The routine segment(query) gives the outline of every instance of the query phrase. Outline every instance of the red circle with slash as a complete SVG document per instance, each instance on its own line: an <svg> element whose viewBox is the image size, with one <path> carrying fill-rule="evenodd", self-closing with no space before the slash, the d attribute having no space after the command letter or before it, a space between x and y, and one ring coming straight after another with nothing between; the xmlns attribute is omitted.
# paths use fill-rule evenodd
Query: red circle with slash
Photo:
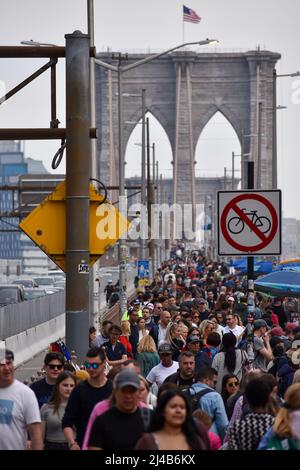
<svg viewBox="0 0 300 470"><path fill-rule="evenodd" d="M275 209L268 199L258 194L253 194L249 193L240 195L231 200L225 207L221 216L221 230L224 237L229 244L235 249L246 252L252 252L261 250L267 247L272 241L277 233L278 225L278 217ZM270 213L272 218L271 227L272 227L270 232L267 236L263 233L258 228L236 204L245 200L255 200L266 206ZM261 240L258 244L251 246L245 246L235 241L228 232L226 220L230 210L233 210L242 220Z"/></svg>

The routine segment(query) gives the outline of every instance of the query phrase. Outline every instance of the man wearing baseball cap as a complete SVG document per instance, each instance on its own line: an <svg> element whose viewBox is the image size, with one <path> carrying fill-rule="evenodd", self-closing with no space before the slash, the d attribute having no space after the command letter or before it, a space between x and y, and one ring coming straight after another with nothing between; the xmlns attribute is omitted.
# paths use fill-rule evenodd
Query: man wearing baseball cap
<svg viewBox="0 0 300 470"><path fill-rule="evenodd" d="M134 449L136 443L146 430L141 410L138 406L140 383L140 378L133 369L126 368L117 374L114 380L113 391L113 395L115 403L110 409L95 419L91 431L88 446L88 450L96 450L115 451L130 450ZM147 409L150 419L151 411Z"/></svg>
<svg viewBox="0 0 300 470"><path fill-rule="evenodd" d="M273 358L272 350L270 344L270 337L268 332L267 334L268 326L265 320L259 319L253 322L253 343L254 357L253 366L255 369L259 369L263 371L263 372L267 372L267 368L268 364Z"/></svg>
<svg viewBox="0 0 300 470"><path fill-rule="evenodd" d="M158 352L160 359L160 363L152 368L148 374L146 378L147 381L151 386L154 382L157 386L159 388L166 378L170 375L177 372L178 366L179 366L178 362L172 360L173 351L170 343L164 342L159 345Z"/></svg>
<svg viewBox="0 0 300 470"><path fill-rule="evenodd" d="M43 450L43 445L40 413L37 400L33 391L28 387L14 378L14 353L7 349L1 350L0 363L0 450L25 450L27 441L28 433L30 437L32 450Z"/></svg>
<svg viewBox="0 0 300 470"><path fill-rule="evenodd" d="M194 335L189 335L186 341L187 350L191 352L194 355L195 359L195 371L197 371L202 367L210 367L212 363L212 361L205 352L201 351L200 346L200 339L198 336Z"/></svg>

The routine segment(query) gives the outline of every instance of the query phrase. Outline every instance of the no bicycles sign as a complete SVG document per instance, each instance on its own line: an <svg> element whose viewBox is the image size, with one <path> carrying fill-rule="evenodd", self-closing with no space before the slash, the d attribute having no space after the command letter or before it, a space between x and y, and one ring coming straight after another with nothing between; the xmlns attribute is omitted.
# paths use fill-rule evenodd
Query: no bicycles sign
<svg viewBox="0 0 300 470"><path fill-rule="evenodd" d="M277 255L281 253L281 190L259 191L222 191L218 192L218 255L252 255L256 254L267 255Z"/></svg>

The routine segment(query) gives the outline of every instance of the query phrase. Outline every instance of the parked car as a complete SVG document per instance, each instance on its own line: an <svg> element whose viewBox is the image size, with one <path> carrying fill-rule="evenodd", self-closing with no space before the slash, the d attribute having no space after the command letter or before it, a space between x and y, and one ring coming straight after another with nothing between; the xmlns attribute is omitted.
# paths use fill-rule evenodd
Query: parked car
<svg viewBox="0 0 300 470"><path fill-rule="evenodd" d="M53 277L47 276L41 276L39 277L35 277L34 280L38 286L38 287L45 286L54 286L54 281Z"/></svg>
<svg viewBox="0 0 300 470"><path fill-rule="evenodd" d="M62 290L65 288L66 284L65 280L63 281L57 281L54 283L54 287L62 288Z"/></svg>
<svg viewBox="0 0 300 470"><path fill-rule="evenodd" d="M23 286L14 284L4 284L0 285L0 306L3 306L24 301L24 290Z"/></svg>
<svg viewBox="0 0 300 470"><path fill-rule="evenodd" d="M53 277L54 281L55 282L62 281L66 279L66 276L64 272L60 270L51 270L53 271L48 271L47 277Z"/></svg>
<svg viewBox="0 0 300 470"><path fill-rule="evenodd" d="M16 284L21 285L25 288L32 288L37 287L37 283L32 279L17 279L13 281L12 280L12 284Z"/></svg>
<svg viewBox="0 0 300 470"><path fill-rule="evenodd" d="M24 290L24 294L25 300L32 300L37 298L46 296L47 294L46 290L42 288L25 288Z"/></svg>

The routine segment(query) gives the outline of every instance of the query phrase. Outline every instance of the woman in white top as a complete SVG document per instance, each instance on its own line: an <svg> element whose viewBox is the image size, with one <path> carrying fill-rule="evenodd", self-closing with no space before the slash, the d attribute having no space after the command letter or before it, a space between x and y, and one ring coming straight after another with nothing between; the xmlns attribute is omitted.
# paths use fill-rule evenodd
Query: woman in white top
<svg viewBox="0 0 300 470"><path fill-rule="evenodd" d="M222 350L216 354L213 360L212 368L216 369L218 375L217 380L216 391L220 393L222 392L222 381L224 376L228 374L233 374L241 381L243 372L243 368L248 362L248 357L246 352L239 349L235 349L236 343L236 336L232 333L225 333L222 338Z"/></svg>
<svg viewBox="0 0 300 470"><path fill-rule="evenodd" d="M137 324L139 329L139 337L138 341L140 342L143 337L149 334L149 330L146 327L146 321L143 317L139 317L137 320Z"/></svg>

